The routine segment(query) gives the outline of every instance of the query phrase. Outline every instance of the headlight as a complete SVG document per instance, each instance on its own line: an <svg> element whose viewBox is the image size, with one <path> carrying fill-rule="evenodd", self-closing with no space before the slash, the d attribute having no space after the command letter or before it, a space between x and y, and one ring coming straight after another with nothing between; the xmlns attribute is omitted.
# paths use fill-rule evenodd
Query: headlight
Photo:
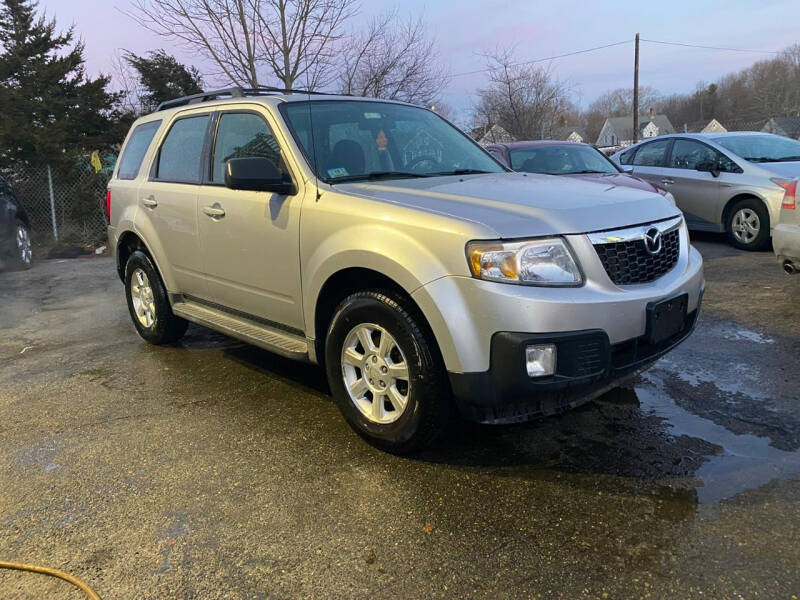
<svg viewBox="0 0 800 600"><path fill-rule="evenodd" d="M554 286L576 286L582 284L582 275L565 241L559 238L549 238L512 242L493 242L479 241L469 242L466 249L470 269L474 277L485 280L527 285Z"/></svg>
<svg viewBox="0 0 800 600"><path fill-rule="evenodd" d="M671 193L667 191L664 195L665 199L666 199L674 205L676 205L676 202L674 197Z"/></svg>

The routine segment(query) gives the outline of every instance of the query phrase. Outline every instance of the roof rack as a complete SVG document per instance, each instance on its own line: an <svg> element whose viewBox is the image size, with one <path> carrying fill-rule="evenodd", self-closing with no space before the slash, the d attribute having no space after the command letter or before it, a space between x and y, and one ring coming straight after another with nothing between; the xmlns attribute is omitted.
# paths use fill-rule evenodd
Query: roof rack
<svg viewBox="0 0 800 600"><path fill-rule="evenodd" d="M320 95L338 95L324 92L304 90L287 89L274 87L265 87L244 88L236 86L219 90L209 91L165 101L159 104L156 111L159 111L195 103L200 103L216 99L223 96L234 98L275 94L297 94Z"/></svg>

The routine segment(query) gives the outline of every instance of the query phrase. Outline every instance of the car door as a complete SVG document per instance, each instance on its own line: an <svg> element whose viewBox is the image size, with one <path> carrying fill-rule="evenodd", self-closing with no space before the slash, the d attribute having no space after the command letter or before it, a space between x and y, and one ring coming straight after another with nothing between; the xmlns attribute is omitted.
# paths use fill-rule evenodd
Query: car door
<svg viewBox="0 0 800 600"><path fill-rule="evenodd" d="M666 168L666 161L669 154L669 149L672 142L671 138L659 139L645 143L637 147L636 152L630 164L633 170L632 173L638 177L661 187L665 187L664 180L668 178L670 172Z"/></svg>
<svg viewBox="0 0 800 600"><path fill-rule="evenodd" d="M148 182L138 188L139 209L136 214L136 227L143 230L157 262L166 261L167 265L160 265L169 269L177 288L169 291L204 298L207 294L203 271L197 225L197 198L202 174L204 150L212 114L207 111L199 113L183 113L174 120L161 140L153 162Z"/></svg>
<svg viewBox="0 0 800 600"><path fill-rule="evenodd" d="M264 157L270 159L284 173L291 176L282 156L278 138L266 112L254 109L225 111L218 114L209 170L199 195L198 214L203 263L212 300L223 307L297 329L303 329L299 255L299 227L302 192L292 196L271 193L228 189L224 184L225 163L230 158Z"/></svg>
<svg viewBox="0 0 800 600"><path fill-rule="evenodd" d="M688 225L693 228L707 229L716 227L720 201L719 158L717 151L704 143L692 139L678 138L673 143L668 161L668 176L664 178L661 185L672 193L678 206L684 212Z"/></svg>
<svg viewBox="0 0 800 600"><path fill-rule="evenodd" d="M0 253L5 254L11 251L14 247L15 238L14 237L14 216L16 208L12 198L11 190L4 180L0 178Z"/></svg>

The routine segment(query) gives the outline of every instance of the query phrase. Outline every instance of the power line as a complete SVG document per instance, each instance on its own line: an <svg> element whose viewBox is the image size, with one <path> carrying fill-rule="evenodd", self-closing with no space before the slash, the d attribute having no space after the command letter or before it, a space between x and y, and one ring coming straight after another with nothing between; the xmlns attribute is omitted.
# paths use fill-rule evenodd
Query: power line
<svg viewBox="0 0 800 600"><path fill-rule="evenodd" d="M733 51L738 52L751 53L774 54L772 55L780 54L780 52L774 51L754 50L734 48L709 46L685 43L656 40L641 38L641 41L665 45L679 46L684 47L705 49L712 50Z"/></svg>
<svg viewBox="0 0 800 600"><path fill-rule="evenodd" d="M563 54L537 59L510 64L509 66L521 66L533 64L581 54L631 43L632 40L625 40L623 41L604 45L582 50L575 51ZM489 67L477 70L457 73L450 75L450 78L483 73L489 70Z"/></svg>

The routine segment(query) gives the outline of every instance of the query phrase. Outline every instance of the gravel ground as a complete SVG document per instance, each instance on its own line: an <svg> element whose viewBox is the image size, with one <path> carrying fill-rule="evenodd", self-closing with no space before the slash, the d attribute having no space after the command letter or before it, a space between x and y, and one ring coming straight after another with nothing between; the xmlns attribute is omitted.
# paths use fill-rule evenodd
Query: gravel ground
<svg viewBox="0 0 800 600"><path fill-rule="evenodd" d="M0 272L0 558L52 566L82 577L106 599L327 598L797 598L800 593L800 366L800 277L785 277L771 253L746 254L729 248L720 236L703 236L696 243L706 259L708 285L702 318L695 335L634 382L573 412L525 425L498 428L461 423L436 447L414 458L397 458L372 449L347 428L332 402L322 373L195 326L177 347L154 348L139 340L129 320L121 286L108 257L40 262L29 272ZM81 598L68 585L37 575L0 571L0 598Z"/></svg>

